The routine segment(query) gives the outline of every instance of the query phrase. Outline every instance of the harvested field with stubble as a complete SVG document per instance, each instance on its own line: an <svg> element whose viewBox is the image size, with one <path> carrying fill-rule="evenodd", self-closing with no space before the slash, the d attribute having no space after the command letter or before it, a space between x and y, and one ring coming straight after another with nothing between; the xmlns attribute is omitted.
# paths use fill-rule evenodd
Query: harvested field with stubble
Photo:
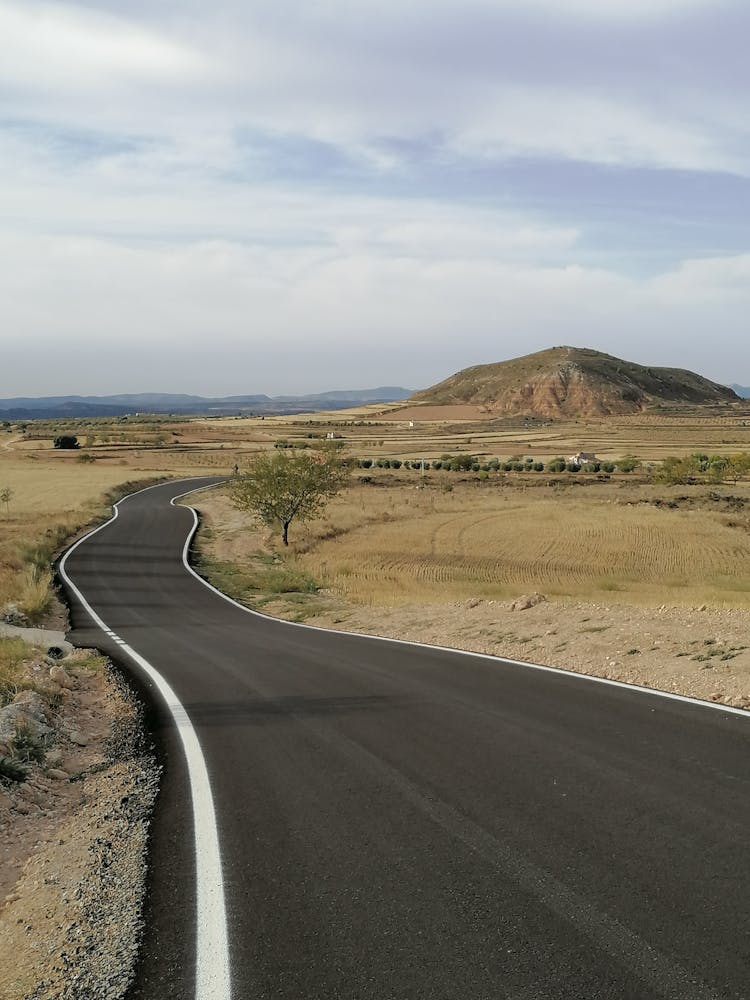
<svg viewBox="0 0 750 1000"><path fill-rule="evenodd" d="M355 604L375 606L465 599L471 597L506 599L527 591L542 591L550 598L659 606L663 604L750 607L750 491L745 487L725 491L700 487L658 487L634 484L508 485L503 479L457 483L446 493L437 476L423 488L403 483L389 485L357 484L330 504L324 517L291 531L291 554L295 568L313 577L328 594ZM239 517L219 495L200 501L217 532L220 558L260 548L264 542L247 531Z"/></svg>

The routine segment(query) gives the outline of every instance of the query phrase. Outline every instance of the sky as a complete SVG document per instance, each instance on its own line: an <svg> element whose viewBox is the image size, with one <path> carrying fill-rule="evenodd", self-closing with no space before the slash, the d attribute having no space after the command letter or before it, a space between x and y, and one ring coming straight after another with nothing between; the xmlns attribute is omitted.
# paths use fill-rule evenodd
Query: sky
<svg viewBox="0 0 750 1000"><path fill-rule="evenodd" d="M720 382L750 385L750 59L750 7L745 0L216 0L129 0L74 3L0 0L0 396L157 391L210 395L308 392L389 384L421 389L468 365L496 362L561 344L595 348L643 364L690 368Z"/></svg>

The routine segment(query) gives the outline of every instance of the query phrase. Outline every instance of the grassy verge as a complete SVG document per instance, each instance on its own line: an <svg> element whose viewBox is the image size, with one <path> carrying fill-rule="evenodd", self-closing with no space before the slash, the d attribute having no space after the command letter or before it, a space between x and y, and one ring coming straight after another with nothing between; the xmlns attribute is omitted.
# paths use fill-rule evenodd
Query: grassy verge
<svg viewBox="0 0 750 1000"><path fill-rule="evenodd" d="M287 605L295 620L302 620L318 610L320 605L319 588L314 578L306 572L283 562L280 557L262 552L253 552L240 563L227 562L199 555L195 562L196 571L223 593L253 609L260 610L280 601Z"/></svg>
<svg viewBox="0 0 750 1000"><path fill-rule="evenodd" d="M108 490L104 495L84 497L79 507L65 516L52 513L15 512L13 516L5 518L4 530L0 539L0 607L10 603L16 606L26 617L31 625L42 622L53 601L53 584L52 565L58 554L81 532L89 529L109 516L112 504L132 492L160 481L164 476L146 480L125 482Z"/></svg>

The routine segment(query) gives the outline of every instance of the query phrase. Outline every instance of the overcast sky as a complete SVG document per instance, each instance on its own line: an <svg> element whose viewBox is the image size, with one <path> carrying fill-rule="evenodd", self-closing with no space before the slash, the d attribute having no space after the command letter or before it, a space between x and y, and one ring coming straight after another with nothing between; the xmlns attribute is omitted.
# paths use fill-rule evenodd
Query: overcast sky
<svg viewBox="0 0 750 1000"><path fill-rule="evenodd" d="M689 367L719 381L750 384L750 58L750 6L746 0L211 0L101 0L79 3L0 0L0 395L174 391L220 394L297 392L396 384L420 388L470 364L494 362L559 344L589 346L642 363Z"/></svg>

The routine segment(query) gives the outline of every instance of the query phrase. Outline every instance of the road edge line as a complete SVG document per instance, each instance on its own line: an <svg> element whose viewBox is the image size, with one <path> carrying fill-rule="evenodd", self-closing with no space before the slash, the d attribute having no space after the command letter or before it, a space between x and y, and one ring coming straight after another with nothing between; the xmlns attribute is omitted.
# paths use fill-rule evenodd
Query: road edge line
<svg viewBox="0 0 750 1000"><path fill-rule="evenodd" d="M248 607L224 593L195 571L188 561L189 549L199 527L198 513L190 504L181 505L192 511L194 518L194 524L183 549L183 565L198 581L225 600L246 613L274 622L292 627L404 645L431 650L460 654L496 663L503 663L539 671L552 673L572 679L602 684L638 693L652 695L739 716L750 719L750 712L744 709L704 700L631 683L567 670L561 668L474 651L375 634L325 628L300 622L294 622L272 616ZM172 497L170 504L177 507L176 501L193 494L213 489L227 481L220 482Z"/></svg>
<svg viewBox="0 0 750 1000"><path fill-rule="evenodd" d="M214 802L204 756L195 730L185 708L167 681L152 664L115 634L94 610L68 575L65 566L68 556L82 543L117 520L119 504L133 496L169 484L159 483L127 495L114 505L112 517L76 541L64 554L58 564L58 571L65 583L97 626L154 682L171 715L180 738L187 767L191 793L195 846L196 913L196 969L195 1000L231 1000L231 981L224 881Z"/></svg>

